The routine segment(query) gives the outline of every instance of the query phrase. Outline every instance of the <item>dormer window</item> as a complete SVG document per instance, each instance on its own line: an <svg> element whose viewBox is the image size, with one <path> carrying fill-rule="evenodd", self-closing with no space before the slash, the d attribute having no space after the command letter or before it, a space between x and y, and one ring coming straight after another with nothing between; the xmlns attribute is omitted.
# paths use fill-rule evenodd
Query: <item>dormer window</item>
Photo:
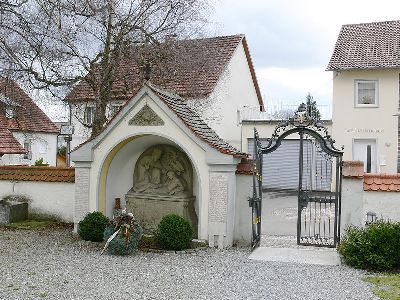
<svg viewBox="0 0 400 300"><path fill-rule="evenodd" d="M87 125L92 125L94 120L96 110L95 107L92 107L90 106L85 108L84 121Z"/></svg>
<svg viewBox="0 0 400 300"><path fill-rule="evenodd" d="M7 119L15 119L16 117L16 108L13 106L7 106L5 109L5 115Z"/></svg>

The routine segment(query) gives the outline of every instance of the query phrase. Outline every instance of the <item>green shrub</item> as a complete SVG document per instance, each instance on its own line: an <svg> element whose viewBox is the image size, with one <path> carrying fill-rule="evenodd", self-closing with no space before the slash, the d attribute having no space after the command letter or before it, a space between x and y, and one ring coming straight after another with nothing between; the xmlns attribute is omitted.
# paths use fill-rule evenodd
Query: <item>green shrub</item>
<svg viewBox="0 0 400 300"><path fill-rule="evenodd" d="M93 212L87 214L83 220L79 222L78 233L82 239L89 241L99 242L103 241L103 234L105 229L109 222L108 218L100 212Z"/></svg>
<svg viewBox="0 0 400 300"><path fill-rule="evenodd" d="M359 268L383 271L384 270L389 270L400 267L400 223L393 223L385 221L378 221L363 228L352 226L347 228L339 246L339 251L343 258L346 264L354 267Z"/></svg>
<svg viewBox="0 0 400 300"><path fill-rule="evenodd" d="M191 226L188 221L183 218L179 216L174 214L170 214L163 217L159 225L156 233L156 237L157 241L162 249L171 250L182 250L188 248L190 244L193 234L193 230Z"/></svg>

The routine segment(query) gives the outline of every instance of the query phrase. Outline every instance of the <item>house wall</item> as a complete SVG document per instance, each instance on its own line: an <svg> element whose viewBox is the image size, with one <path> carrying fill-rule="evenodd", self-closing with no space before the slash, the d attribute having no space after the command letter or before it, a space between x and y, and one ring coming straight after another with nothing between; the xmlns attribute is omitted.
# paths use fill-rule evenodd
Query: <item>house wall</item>
<svg viewBox="0 0 400 300"><path fill-rule="evenodd" d="M55 217L63 221L69 222L73 221L75 183L59 182L50 182L28 181L18 181L0 180L0 199L6 196L12 195L19 196L23 196L29 199L29 213L33 213L46 216L47 217Z"/></svg>
<svg viewBox="0 0 400 300"><path fill-rule="evenodd" d="M7 154L3 155L0 159L0 164L7 165L34 165L35 161L40 160L38 159L43 158L43 162L48 164L51 166L56 166L57 154L57 134L38 133L13 132L14 136L23 147L25 140L31 140L31 153L32 151L31 159L24 159L24 154Z"/></svg>
<svg viewBox="0 0 400 300"><path fill-rule="evenodd" d="M89 139L92 130L88 127L83 125L84 120L85 116L85 111L86 107L90 107L96 105L92 102L74 102L70 104L71 123L74 127L74 133L72 136L71 147L71 151L82 143ZM106 108L106 116L111 117L110 106L115 105L121 105L125 104L125 101L112 101Z"/></svg>
<svg viewBox="0 0 400 300"><path fill-rule="evenodd" d="M397 173L398 122L398 117L392 116L398 112L399 102L399 77L400 69L393 70L347 71L333 72L333 122L332 133L337 145L344 145L344 160L353 160L353 139L376 139L376 145L377 151L376 155L377 167L377 172L388 173ZM378 80L378 107L355 107L355 80L360 79Z"/></svg>
<svg viewBox="0 0 400 300"><path fill-rule="evenodd" d="M244 49L243 44L240 43L225 70L219 80L214 90L206 99L202 100L197 99L188 101L189 105L201 114L202 118L206 121L208 125L212 128L227 142L240 150L241 144L241 127L239 123L239 110L244 106L259 107L259 103Z"/></svg>

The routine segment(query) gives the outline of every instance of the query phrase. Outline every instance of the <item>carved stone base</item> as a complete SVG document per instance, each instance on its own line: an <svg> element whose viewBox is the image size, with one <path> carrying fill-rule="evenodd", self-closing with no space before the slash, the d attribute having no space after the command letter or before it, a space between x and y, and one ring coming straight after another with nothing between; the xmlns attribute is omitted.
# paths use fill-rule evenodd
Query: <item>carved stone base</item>
<svg viewBox="0 0 400 300"><path fill-rule="evenodd" d="M127 212L132 212L138 220L143 228L145 233L154 233L163 216L170 214L176 214L183 217L192 225L195 239L197 236L197 216L195 212L194 205L195 197L175 196L164 196L141 193L137 193L130 191L125 195Z"/></svg>

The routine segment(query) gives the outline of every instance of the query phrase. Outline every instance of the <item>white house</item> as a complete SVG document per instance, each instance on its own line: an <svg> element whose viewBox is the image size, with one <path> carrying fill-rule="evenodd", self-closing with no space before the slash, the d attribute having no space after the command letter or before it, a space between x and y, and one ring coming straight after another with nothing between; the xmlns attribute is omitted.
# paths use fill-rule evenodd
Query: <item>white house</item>
<svg viewBox="0 0 400 300"><path fill-rule="evenodd" d="M160 75L156 66L152 71L153 76L151 81L162 87L175 93L184 98L188 105L202 117L210 127L214 129L219 136L238 149L241 147L241 132L239 118L239 110L244 106L258 107L259 111L263 109L263 102L255 74L247 43L244 35L236 35L175 42L174 51L166 62L168 71ZM94 94L88 83L83 80L70 92L66 99L70 103L71 115L71 124L76 128L72 140L71 149L87 140L90 135L90 126L94 113ZM107 114L111 117L130 99L134 96L143 83L143 73L141 69L133 59L123 58L120 63L115 73L117 78L112 87L112 99L107 109Z"/></svg>
<svg viewBox="0 0 400 300"><path fill-rule="evenodd" d="M0 164L5 165L32 165L38 160L43 159L43 163L52 166L56 166L57 142L58 128L21 88L13 81L7 78L0 78Z"/></svg>
<svg viewBox="0 0 400 300"><path fill-rule="evenodd" d="M365 173L393 173L400 172L399 148L399 119L398 115L399 105L400 52L399 48L400 32L400 21L387 21L370 23L343 25L340 32L330 61L327 70L333 72L333 117L332 134L338 145L344 145L344 160L363 161Z"/></svg>

